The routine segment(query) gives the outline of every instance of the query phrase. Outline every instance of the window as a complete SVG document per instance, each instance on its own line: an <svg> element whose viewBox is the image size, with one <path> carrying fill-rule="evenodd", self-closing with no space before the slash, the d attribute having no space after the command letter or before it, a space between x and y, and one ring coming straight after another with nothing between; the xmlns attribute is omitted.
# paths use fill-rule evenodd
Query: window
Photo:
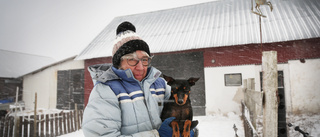
<svg viewBox="0 0 320 137"><path fill-rule="evenodd" d="M278 71L278 91L280 89L284 89L284 76L283 71ZM260 86L262 92L263 90L263 74L264 73L260 72Z"/></svg>
<svg viewBox="0 0 320 137"><path fill-rule="evenodd" d="M241 86L242 84L242 78L241 73L234 73L232 74L225 74L225 86Z"/></svg>

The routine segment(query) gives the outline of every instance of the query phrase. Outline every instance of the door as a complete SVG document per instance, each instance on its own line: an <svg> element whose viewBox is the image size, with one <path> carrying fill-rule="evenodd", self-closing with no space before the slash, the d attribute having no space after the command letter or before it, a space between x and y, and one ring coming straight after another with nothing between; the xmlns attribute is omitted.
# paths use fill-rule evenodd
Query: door
<svg viewBox="0 0 320 137"><path fill-rule="evenodd" d="M84 105L84 69L77 69L73 70L68 70L58 71L58 78L57 93L57 108L60 109L65 109L70 110L74 109L75 103L77 103L78 109L83 109Z"/></svg>
<svg viewBox="0 0 320 137"><path fill-rule="evenodd" d="M278 94L280 101L278 107L278 137L287 137L286 119L286 110L285 99L285 95L284 78L283 71L278 71ZM261 92L263 88L262 86L263 86L262 82L263 84L262 72L260 72L260 79L261 83L260 88L261 86Z"/></svg>
<svg viewBox="0 0 320 137"><path fill-rule="evenodd" d="M278 71L278 95L280 99L279 105L278 108L278 137L287 137L286 119L286 112L285 97L284 80L283 71Z"/></svg>

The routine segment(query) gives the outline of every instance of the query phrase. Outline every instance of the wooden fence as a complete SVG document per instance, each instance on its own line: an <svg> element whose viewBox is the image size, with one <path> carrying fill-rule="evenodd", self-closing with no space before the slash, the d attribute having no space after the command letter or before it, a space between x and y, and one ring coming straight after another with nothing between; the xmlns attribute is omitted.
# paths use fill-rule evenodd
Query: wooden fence
<svg viewBox="0 0 320 137"><path fill-rule="evenodd" d="M242 116L244 121L245 137L258 137L258 135L256 129L257 119L259 115L261 115L262 96L262 92L256 91L254 89L254 80L255 79L251 78L247 80L245 79L243 82L244 88L243 86L242 90L244 93L244 101L242 101Z"/></svg>
<svg viewBox="0 0 320 137"><path fill-rule="evenodd" d="M249 110L245 104L243 103L245 102L240 103L242 104L242 117L244 121L244 129L245 137L258 137L257 131L255 129L255 127L254 127L250 118L251 117L250 114Z"/></svg>
<svg viewBox="0 0 320 137"><path fill-rule="evenodd" d="M15 123L14 117L12 116L4 118L1 118L0 123L0 136L3 137L53 137L73 132L78 130L81 129L83 110L72 110L68 111L61 111L60 113L46 114L40 114L36 115L36 118L34 115L22 116L17 116L16 126L14 123ZM35 118L37 122L35 124Z"/></svg>
<svg viewBox="0 0 320 137"><path fill-rule="evenodd" d="M257 123L258 117L262 116L263 120L262 126L263 128L261 136L266 137L274 137L278 136L278 109L277 88L278 84L277 75L277 51L263 51L262 62L263 78L262 82L263 86L263 92L255 91L255 83L253 78L244 81L242 90L244 93L244 100L242 104L243 117L245 121L244 123L245 129L245 133L246 137L254 137L259 135L256 131L257 127Z"/></svg>

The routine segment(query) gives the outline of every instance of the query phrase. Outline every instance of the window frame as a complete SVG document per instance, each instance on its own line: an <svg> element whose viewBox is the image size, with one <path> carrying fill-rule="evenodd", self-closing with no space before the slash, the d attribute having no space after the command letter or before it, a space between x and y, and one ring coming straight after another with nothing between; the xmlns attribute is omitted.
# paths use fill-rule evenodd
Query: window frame
<svg viewBox="0 0 320 137"><path fill-rule="evenodd" d="M224 74L225 87L226 86L242 86L242 74L240 73L227 73L229 74ZM230 81L226 80L231 76L235 77L239 77L238 78L240 82L239 84L239 82L235 83L229 83L233 81L228 80Z"/></svg>

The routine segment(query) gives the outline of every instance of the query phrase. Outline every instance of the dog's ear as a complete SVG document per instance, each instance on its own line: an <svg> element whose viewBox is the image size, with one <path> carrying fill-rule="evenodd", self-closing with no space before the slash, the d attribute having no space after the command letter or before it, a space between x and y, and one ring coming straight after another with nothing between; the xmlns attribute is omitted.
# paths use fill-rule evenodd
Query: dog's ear
<svg viewBox="0 0 320 137"><path fill-rule="evenodd" d="M171 85L175 80L171 77L164 75L163 74L163 78L166 80L168 85Z"/></svg>
<svg viewBox="0 0 320 137"><path fill-rule="evenodd" d="M196 82L201 78L194 78L192 77L188 79L188 82L190 86L191 86L195 85L195 81Z"/></svg>

